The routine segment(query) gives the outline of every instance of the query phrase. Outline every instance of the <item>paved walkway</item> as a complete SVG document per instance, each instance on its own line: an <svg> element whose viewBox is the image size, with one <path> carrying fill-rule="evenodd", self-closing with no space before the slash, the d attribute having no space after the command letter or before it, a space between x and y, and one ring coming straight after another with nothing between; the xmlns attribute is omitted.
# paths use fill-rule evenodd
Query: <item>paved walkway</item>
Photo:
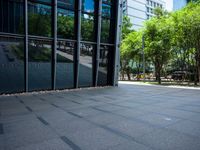
<svg viewBox="0 0 200 150"><path fill-rule="evenodd" d="M76 91L64 92L54 92L42 94L31 94L19 96L6 96L0 97L0 150L90 150L200 150L200 90L195 90L152 86L123 84L121 83L118 88L109 87L97 89L87 89Z"/></svg>

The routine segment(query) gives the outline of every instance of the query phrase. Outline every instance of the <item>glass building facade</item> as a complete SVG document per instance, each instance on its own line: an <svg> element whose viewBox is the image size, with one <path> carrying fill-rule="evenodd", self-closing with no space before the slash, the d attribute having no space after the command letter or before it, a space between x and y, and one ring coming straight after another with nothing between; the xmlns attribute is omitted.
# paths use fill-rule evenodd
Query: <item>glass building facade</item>
<svg viewBox="0 0 200 150"><path fill-rule="evenodd" d="M47 90L66 89L101 86L115 85L116 60L118 48L119 13L120 5L118 0L0 0L0 94L7 93L11 93L35 91Z"/></svg>

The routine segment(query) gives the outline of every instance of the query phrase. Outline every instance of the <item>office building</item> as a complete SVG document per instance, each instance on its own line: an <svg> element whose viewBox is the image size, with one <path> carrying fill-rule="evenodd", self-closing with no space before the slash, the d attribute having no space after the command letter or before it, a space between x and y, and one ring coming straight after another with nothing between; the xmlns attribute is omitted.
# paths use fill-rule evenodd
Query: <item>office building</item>
<svg viewBox="0 0 200 150"><path fill-rule="evenodd" d="M154 17L154 10L156 7L165 8L165 2L162 0L123 0L123 14L128 16L130 18L131 22L133 25L133 29L137 30L143 27L143 23L144 21L150 19L153 15Z"/></svg>
<svg viewBox="0 0 200 150"><path fill-rule="evenodd" d="M117 85L118 73L119 44L120 10L120 1L116 0L30 0L0 0L0 94L5 93L11 93L35 91L48 90L67 89L98 86Z"/></svg>

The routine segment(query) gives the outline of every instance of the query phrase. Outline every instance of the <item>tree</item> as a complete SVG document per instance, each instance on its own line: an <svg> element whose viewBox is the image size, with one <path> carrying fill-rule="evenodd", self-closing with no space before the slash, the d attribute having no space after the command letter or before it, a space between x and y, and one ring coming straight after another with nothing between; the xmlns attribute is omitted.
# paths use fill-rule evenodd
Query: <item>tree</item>
<svg viewBox="0 0 200 150"><path fill-rule="evenodd" d="M122 43L120 51L121 56L120 59L121 72L123 80L125 79L124 76L126 73L128 77L128 80L130 80L130 73L131 67L130 69L129 63L131 59L129 53L130 55L130 49L127 49L123 43L124 43L123 40L125 40L125 39L128 35L130 33L134 30L130 29L132 28L132 24L130 22L130 18L128 16L124 16L123 18L122 29Z"/></svg>
<svg viewBox="0 0 200 150"><path fill-rule="evenodd" d="M171 25L171 21L170 19L166 19L168 16L169 15L165 13L158 9L156 9L158 13L156 17L154 17L148 21L146 22L145 27L144 35L145 37L145 47L146 55L148 55L153 63L155 68L155 70L156 80L157 80L160 85L161 83L161 72L163 68L163 65L167 63L169 60L171 56L171 35L172 30Z"/></svg>
<svg viewBox="0 0 200 150"><path fill-rule="evenodd" d="M126 36L126 37L123 41L121 47L121 52L120 50L121 58L121 67L122 77L126 73L128 77L128 80L130 80L130 76L131 70L132 69L130 65L130 61L133 60L131 61L139 62L140 64L141 60L140 58L142 47L142 32L138 32L134 31L132 32Z"/></svg>

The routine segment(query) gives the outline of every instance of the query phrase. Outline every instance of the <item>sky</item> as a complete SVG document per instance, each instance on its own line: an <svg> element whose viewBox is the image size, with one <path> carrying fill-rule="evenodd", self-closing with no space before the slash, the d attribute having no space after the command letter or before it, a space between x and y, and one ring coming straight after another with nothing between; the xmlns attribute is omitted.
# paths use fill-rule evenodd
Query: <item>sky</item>
<svg viewBox="0 0 200 150"><path fill-rule="evenodd" d="M173 9L173 0L165 0L166 4L166 8L168 11L172 11Z"/></svg>

